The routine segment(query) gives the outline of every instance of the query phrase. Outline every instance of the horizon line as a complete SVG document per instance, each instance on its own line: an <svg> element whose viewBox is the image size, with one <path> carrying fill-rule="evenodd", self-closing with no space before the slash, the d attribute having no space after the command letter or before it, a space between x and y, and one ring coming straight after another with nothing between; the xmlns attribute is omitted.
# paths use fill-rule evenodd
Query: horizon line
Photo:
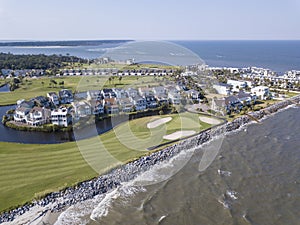
<svg viewBox="0 0 300 225"><path fill-rule="evenodd" d="M300 41L300 39L108 39L104 38L106 39L0 39L0 42L49 42L78 41Z"/></svg>

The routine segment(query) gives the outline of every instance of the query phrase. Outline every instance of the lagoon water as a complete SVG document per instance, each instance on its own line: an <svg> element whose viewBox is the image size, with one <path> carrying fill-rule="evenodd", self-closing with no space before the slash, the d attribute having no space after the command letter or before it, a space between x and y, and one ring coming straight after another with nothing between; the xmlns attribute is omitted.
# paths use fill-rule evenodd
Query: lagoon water
<svg viewBox="0 0 300 225"><path fill-rule="evenodd" d="M251 124L237 132L227 134L224 139L218 156L206 170L201 172L198 169L203 152L209 145L199 148L194 151L188 149L170 162L164 162L149 172L138 177L139 184L168 175L174 165L183 161L185 157L192 157L178 173L163 181L152 185L135 185L135 181L123 185L118 189L104 196L99 196L95 198L71 207L61 214L56 224L87 224L91 225L102 224L171 224L195 224L216 225L220 224L263 225L280 225L285 224L294 225L299 224L300 172L299 167L300 151L300 117L299 108L290 108L266 119L260 124Z"/></svg>

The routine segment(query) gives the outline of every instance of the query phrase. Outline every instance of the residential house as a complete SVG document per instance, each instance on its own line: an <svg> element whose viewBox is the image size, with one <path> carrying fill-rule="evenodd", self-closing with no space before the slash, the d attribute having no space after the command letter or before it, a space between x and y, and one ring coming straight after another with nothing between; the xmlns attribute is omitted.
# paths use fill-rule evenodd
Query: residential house
<svg viewBox="0 0 300 225"><path fill-rule="evenodd" d="M232 85L232 91L235 92L239 92L240 90L244 90L248 87L248 83L246 81L232 80L228 79L230 80L227 80L227 84Z"/></svg>
<svg viewBox="0 0 300 225"><path fill-rule="evenodd" d="M35 126L39 126L44 124L49 123L51 114L51 110L46 108L39 107L35 107L30 110L31 111L27 114L26 118L26 122L28 125Z"/></svg>
<svg viewBox="0 0 300 225"><path fill-rule="evenodd" d="M145 96L147 107L148 108L156 108L158 106L156 98L152 95L147 95Z"/></svg>
<svg viewBox="0 0 300 225"><path fill-rule="evenodd" d="M101 94L102 94L104 99L111 98L116 98L116 93L111 89L103 89L102 91L101 89Z"/></svg>
<svg viewBox="0 0 300 225"><path fill-rule="evenodd" d="M133 106L134 106L130 99L131 98L120 98L119 100L119 104L122 111L123 112L129 112L133 111Z"/></svg>
<svg viewBox="0 0 300 225"><path fill-rule="evenodd" d="M118 114L119 112L119 105L117 103L116 98L105 98L104 100L105 110L107 114Z"/></svg>
<svg viewBox="0 0 300 225"><path fill-rule="evenodd" d="M242 104L239 99L235 96L231 95L232 96L225 97L225 103L227 111L232 109L236 109L240 110L242 108Z"/></svg>
<svg viewBox="0 0 300 225"><path fill-rule="evenodd" d="M33 97L32 102L33 100L36 106L49 108L50 106L50 104L49 99L43 96L38 96L34 98Z"/></svg>
<svg viewBox="0 0 300 225"><path fill-rule="evenodd" d="M251 89L251 93L257 96L257 98L262 99L260 100L264 100L272 96L271 95L269 88L266 86L258 86L256 87L255 87Z"/></svg>
<svg viewBox="0 0 300 225"><path fill-rule="evenodd" d="M200 100L200 98L201 96L199 91L192 89L184 92L186 93L186 94L189 99L194 100Z"/></svg>
<svg viewBox="0 0 300 225"><path fill-rule="evenodd" d="M253 97L251 94L243 92L244 91L240 91L237 95L238 100L243 104L245 103L249 105L250 105L251 101L254 100L254 102L256 98L255 94Z"/></svg>
<svg viewBox="0 0 300 225"><path fill-rule="evenodd" d="M100 90L90 90L88 91L87 92L87 100L89 101L94 100L98 101L96 100L102 100L103 98L103 96Z"/></svg>
<svg viewBox="0 0 300 225"><path fill-rule="evenodd" d="M152 88L152 93L153 91L154 96L158 96L166 94L166 88L165 90L164 86L157 86Z"/></svg>
<svg viewBox="0 0 300 225"><path fill-rule="evenodd" d="M144 87L140 87L139 86L138 91L140 95L141 96L145 97L146 96L153 94L152 89L153 88Z"/></svg>
<svg viewBox="0 0 300 225"><path fill-rule="evenodd" d="M51 120L52 124L54 124L60 126L64 126L66 127L71 123L72 119L70 112L70 110L65 107L61 107L57 109L51 111Z"/></svg>
<svg viewBox="0 0 300 225"><path fill-rule="evenodd" d="M220 111L223 112L226 108L225 98L217 99L218 98L214 98L213 97L211 106L212 110L216 111Z"/></svg>
<svg viewBox="0 0 300 225"><path fill-rule="evenodd" d="M181 96L179 91L169 91L168 94L169 102L175 105L179 105L181 102Z"/></svg>
<svg viewBox="0 0 300 225"><path fill-rule="evenodd" d="M94 115L103 114L104 112L104 100L94 100L90 101L91 106L91 110Z"/></svg>
<svg viewBox="0 0 300 225"><path fill-rule="evenodd" d="M26 117L30 111L31 109L32 108L24 107L17 107L15 111L14 117L14 121L17 122L21 122L26 123Z"/></svg>
<svg viewBox="0 0 300 225"><path fill-rule="evenodd" d="M50 102L54 104L55 106L59 105L59 99L58 95L54 92L49 92L48 94L47 92L47 97L48 97Z"/></svg>
<svg viewBox="0 0 300 225"><path fill-rule="evenodd" d="M63 90L59 91L59 96L61 105L62 104L69 104L73 102L74 101L72 91L67 89L61 89Z"/></svg>
<svg viewBox="0 0 300 225"><path fill-rule="evenodd" d="M116 97L117 99L126 98L128 97L125 90L124 89L116 88L114 89L113 90L116 95Z"/></svg>
<svg viewBox="0 0 300 225"><path fill-rule="evenodd" d="M232 87L233 86L228 84L222 83L218 83L220 84L214 84L213 87L217 92L219 94L226 95L230 95L231 93Z"/></svg>
<svg viewBox="0 0 300 225"><path fill-rule="evenodd" d="M88 96L87 97L87 92L83 91L85 92L79 92L75 93L73 98L75 99L72 101L77 101L86 100Z"/></svg>
<svg viewBox="0 0 300 225"><path fill-rule="evenodd" d="M169 103L168 96L165 92L164 94L161 94L155 95L155 99L156 98L159 105L168 104Z"/></svg>
<svg viewBox="0 0 300 225"><path fill-rule="evenodd" d="M91 113L91 107L89 103L85 101L75 101L77 102L72 102L73 110L74 108L75 116L78 118L85 117L91 115L92 111Z"/></svg>
<svg viewBox="0 0 300 225"><path fill-rule="evenodd" d="M136 89L132 88L127 88L129 89L125 90L126 93L129 98L131 97L135 98L134 97L138 96L138 91Z"/></svg>
<svg viewBox="0 0 300 225"><path fill-rule="evenodd" d="M132 97L130 98L132 103L134 104L136 111L142 111L146 110L147 106L146 99L142 97L138 96L134 96L136 97Z"/></svg>
<svg viewBox="0 0 300 225"><path fill-rule="evenodd" d="M26 101L23 99L19 100L17 102L17 107L19 107L30 108L30 109L34 107L35 103L33 100Z"/></svg>

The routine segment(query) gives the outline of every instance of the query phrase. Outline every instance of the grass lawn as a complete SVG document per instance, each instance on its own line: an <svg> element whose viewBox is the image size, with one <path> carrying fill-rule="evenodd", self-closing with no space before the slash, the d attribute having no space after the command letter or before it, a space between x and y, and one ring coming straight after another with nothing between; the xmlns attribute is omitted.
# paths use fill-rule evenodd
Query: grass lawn
<svg viewBox="0 0 300 225"><path fill-rule="evenodd" d="M130 65L124 64L115 63L101 64L90 64L74 63L70 63L64 67L67 69L98 69L109 68L113 68L121 70L132 70L151 69L163 69L161 70L167 69L171 69L173 70L180 69L180 66L158 65L160 64L134 64Z"/></svg>
<svg viewBox="0 0 300 225"><path fill-rule="evenodd" d="M27 100L40 95L46 96L48 92L57 92L64 88L71 89L78 92L90 90L98 90L104 88L113 88L111 87L123 88L129 86L136 86L157 85L164 79L160 77L156 78L152 76L145 76L141 77L131 76L125 76L119 81L119 77L115 77L109 82L109 76L70 76L68 77L60 77L50 78L46 77L38 78L25 78L19 88L12 92L4 93L0 93L0 105L16 104L16 101L20 99L25 99ZM64 85L62 86L58 84L56 85L50 84L50 79L54 79L58 83L64 81Z"/></svg>
<svg viewBox="0 0 300 225"><path fill-rule="evenodd" d="M149 153L146 149L147 148L167 141L162 139L162 135L172 133L179 130L192 130L199 131L209 127L210 125L199 121L199 114L184 113L180 116L176 114L141 118L120 124L115 129L96 137L80 141L60 144L22 144L1 142L0 153L0 212L23 204L47 193L59 190L61 189L92 178L112 167L134 159ZM147 127L148 122L164 117L170 117L173 119L166 124L150 130ZM91 169L91 164L95 170Z"/></svg>

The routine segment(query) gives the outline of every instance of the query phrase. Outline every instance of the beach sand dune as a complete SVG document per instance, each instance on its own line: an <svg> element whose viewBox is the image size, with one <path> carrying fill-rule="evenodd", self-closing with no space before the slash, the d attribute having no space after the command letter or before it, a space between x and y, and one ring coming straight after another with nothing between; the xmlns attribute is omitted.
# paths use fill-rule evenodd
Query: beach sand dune
<svg viewBox="0 0 300 225"><path fill-rule="evenodd" d="M155 128L172 120L172 118L170 117L165 117L167 118L162 118L148 123L147 125L147 129L148 128L150 129Z"/></svg>
<svg viewBox="0 0 300 225"><path fill-rule="evenodd" d="M168 135L164 135L163 138L167 140L174 140L184 137L192 135L196 133L196 131L190 130L186 131L178 131Z"/></svg>
<svg viewBox="0 0 300 225"><path fill-rule="evenodd" d="M209 117L201 116L199 117L200 121L210 124L215 124L213 125L218 124L221 122L221 121L217 119Z"/></svg>

